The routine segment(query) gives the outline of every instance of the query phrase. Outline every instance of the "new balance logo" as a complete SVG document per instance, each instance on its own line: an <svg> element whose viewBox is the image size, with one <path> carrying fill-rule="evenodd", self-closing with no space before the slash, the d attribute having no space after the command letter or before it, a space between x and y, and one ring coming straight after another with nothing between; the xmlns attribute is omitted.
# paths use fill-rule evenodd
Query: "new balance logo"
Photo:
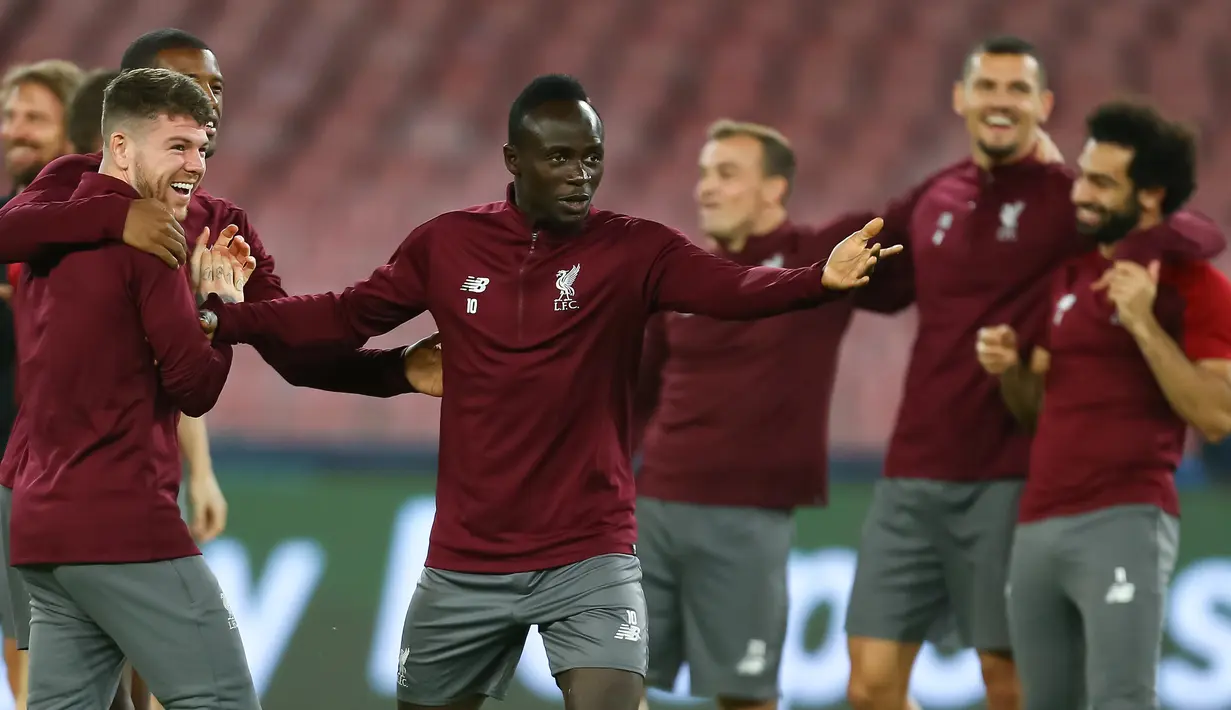
<svg viewBox="0 0 1231 710"><path fill-rule="evenodd" d="M477 293L483 293L490 282L489 278L483 277L467 276L461 288L462 291Z"/></svg>
<svg viewBox="0 0 1231 710"><path fill-rule="evenodd" d="M1115 604L1127 604L1133 601L1135 594L1135 585L1127 580L1127 574L1125 568L1121 567L1116 567L1114 571L1114 580L1108 589L1105 598L1105 602L1110 605Z"/></svg>
<svg viewBox="0 0 1231 710"><path fill-rule="evenodd" d="M636 642L641 640L641 629L638 624L636 611L628 610L626 613L626 621L619 626L614 637L617 640L623 640Z"/></svg>
<svg viewBox="0 0 1231 710"><path fill-rule="evenodd" d="M764 640L753 639L748 642L745 654L736 666L736 674L743 676L757 676L763 674L769 665L767 657L768 647Z"/></svg>

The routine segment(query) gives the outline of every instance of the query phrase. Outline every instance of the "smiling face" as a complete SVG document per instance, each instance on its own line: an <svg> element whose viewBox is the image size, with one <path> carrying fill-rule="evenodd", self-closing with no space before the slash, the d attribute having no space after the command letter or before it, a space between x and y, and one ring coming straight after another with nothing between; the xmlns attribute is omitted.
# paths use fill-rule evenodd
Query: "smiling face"
<svg viewBox="0 0 1231 710"><path fill-rule="evenodd" d="M1054 100L1051 92L1043 89L1041 71L1038 61L1028 54L1002 54L978 53L969 58L965 78L954 87L954 110L964 118L977 155L990 164L1009 163L1021 158L1033 149L1035 131L1048 119Z"/></svg>
<svg viewBox="0 0 1231 710"><path fill-rule="evenodd" d="M161 115L152 120L134 121L129 126L121 126L109 136L107 151L127 180L143 198L152 198L161 201L181 223L186 218L191 196L200 183L205 173L205 149L208 141L205 127L191 117Z"/></svg>
<svg viewBox="0 0 1231 710"><path fill-rule="evenodd" d="M1160 218L1162 192L1158 190L1138 190L1129 174L1135 152L1130 148L1112 143L1089 140L1078 159L1079 174L1072 187L1071 197L1076 209L1078 230L1102 244L1115 243L1144 222L1157 222Z"/></svg>
<svg viewBox="0 0 1231 710"><path fill-rule="evenodd" d="M0 139L4 144L5 167L15 186L27 186L48 163L69 151L65 125L65 107L52 90L38 82L28 81L15 85L5 98L0 115Z"/></svg>
<svg viewBox="0 0 1231 710"><path fill-rule="evenodd" d="M728 137L711 139L703 147L699 160L700 175L695 190L701 229L706 235L723 242L741 239L758 230L768 211L781 210L787 189L786 178L766 174L765 150L760 140L751 135L733 135Z"/></svg>
<svg viewBox="0 0 1231 710"><path fill-rule="evenodd" d="M553 101L541 105L526 116L515 143L504 147L505 166L513 176L518 206L534 220L565 231L576 230L584 221L603 176L604 149L602 124L595 110L586 101Z"/></svg>

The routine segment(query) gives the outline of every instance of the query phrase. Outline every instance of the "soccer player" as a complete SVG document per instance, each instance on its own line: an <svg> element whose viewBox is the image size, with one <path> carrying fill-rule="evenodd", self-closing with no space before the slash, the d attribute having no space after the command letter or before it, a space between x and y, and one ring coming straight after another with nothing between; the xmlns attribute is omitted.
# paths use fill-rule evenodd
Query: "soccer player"
<svg viewBox="0 0 1231 710"><path fill-rule="evenodd" d="M99 169L101 155L73 155L53 162L35 183L0 213L0 262L26 262L44 250L120 241L159 257L176 269L188 259L184 233L198 234L208 225L211 235L238 235L231 244L257 260L258 267L244 287L247 300L268 299L285 295L271 258L243 209L198 187L191 194L192 206L182 226L156 200L112 201L108 198L72 199L82 175ZM439 397L442 392L434 340L426 339L409 349L379 350L324 349L298 352L271 344L258 345L258 352L289 382L299 386L384 397L415 391ZM210 98L216 112L208 127L207 155L213 155L222 113L223 78L216 59L203 40L178 29L159 29L138 37L125 51L120 68L162 67L191 76ZM210 464L207 435L202 419L181 417L180 436L190 473L189 500L196 534L206 539L225 527L226 507ZM100 111L101 104L87 104L83 94L71 118L74 134L87 142L86 110ZM7 460L0 468L0 497L12 486L17 465ZM18 623L18 646L24 649L28 632L28 605L14 604L25 623ZM16 599L26 598L19 575L13 574L10 581ZM145 695L137 678L132 692L139 710ZM199 279L191 268L185 269L186 281L197 291Z"/></svg>
<svg viewBox="0 0 1231 710"><path fill-rule="evenodd" d="M648 315L671 310L731 319L751 319L818 305L868 281L867 270L886 254L864 246L881 226L877 219L834 247L827 264L795 269L741 266L708 254L679 233L654 222L596 209L590 205L604 172L603 124L579 82L553 74L532 81L511 105L504 159L513 180L503 201L440 215L413 230L387 264L345 292L234 306L207 300L202 322L220 343L271 340L302 347L334 342L356 346L429 310L441 332L449 394L442 402L438 505L425 569L407 612L398 681L400 710L425 707L476 708L486 696L503 697L532 624L543 634L551 669L571 709L637 708L647 664L646 612L635 545L634 484L629 462L632 399Z"/></svg>
<svg viewBox="0 0 1231 710"><path fill-rule="evenodd" d="M816 308L752 322L726 322L692 314L658 313L647 329L638 394L638 420L648 420L637 487L638 549L650 626L647 686L671 690L683 661L689 665L691 694L715 698L723 709L776 707L780 664L788 613L787 564L794 531L792 508L825 504L827 497L827 429L839 348L853 311L853 300L845 299ZM797 267L823 260L835 245L872 218L872 214L849 214L820 229L790 222L786 208L797 160L785 136L768 126L723 120L712 125L700 156L700 177L695 190L701 229L713 242L712 252L740 264Z"/></svg>
<svg viewBox="0 0 1231 710"><path fill-rule="evenodd" d="M169 709L208 706L260 709L240 638L220 590L181 517L176 500L181 474L175 431L180 412L199 417L215 404L231 365L231 348L202 338L191 319L196 307L180 273L117 243L97 249L45 254L27 263L18 288L20 303L15 311L22 354L20 427L26 422L20 475L16 479L10 528L12 564L21 571L31 598L30 707L104 707L113 700L125 657L129 658ZM104 151L100 172L84 175L74 197L157 200L179 221L187 217L193 189L205 174L206 125L214 114L208 97L191 79L167 70L145 69L125 73L108 87L103 111ZM241 267L204 274L201 285L226 300L242 300Z"/></svg>
<svg viewBox="0 0 1231 710"><path fill-rule="evenodd" d="M17 66L8 71L0 85L0 139L4 144L5 168L12 184L12 193L0 199L0 207L28 185L46 164L69 151L64 118L66 107L82 81L83 74L75 64L61 60L48 60L32 64ZM25 600L19 581L15 583L19 588L15 596L7 584L0 584L0 623L4 637L4 654L9 684L19 710L25 707L25 655L20 653L28 627L28 611L13 599ZM0 306L0 403L0 446L6 446L16 415L16 394L15 385L16 349L11 310ZM0 491L0 549L7 546L7 511L9 491ZM7 301L12 293L11 279L0 285L0 295ZM7 570L7 551L0 551L0 567Z"/></svg>
<svg viewBox="0 0 1231 710"><path fill-rule="evenodd" d="M848 696L855 710L902 710L919 645L952 613L961 640L978 651L990 710L1013 710L1020 707L1004 595L1018 501L1028 465L1029 436L1004 406L997 388L969 354L978 328L999 323L1011 324L1026 343L1036 342L1048 318L1048 278L1056 266L1081 248L1071 201L1072 175L1063 165L1043 163L1032 157L1037 127L1048 117L1054 100L1033 47L1019 38L1003 37L982 42L967 57L953 96L955 111L964 118L971 143L971 156L936 173L887 210L882 243L910 245L905 258L893 261L858 298L862 307L891 312L916 304L919 322L894 431L864 528L846 622L851 662ZM1189 215L1177 215L1171 223L1189 234L1217 231L1212 222Z"/></svg>
<svg viewBox="0 0 1231 710"><path fill-rule="evenodd" d="M1078 710L1092 708L1159 708L1154 684L1161 647L1164 600L1179 544L1179 505L1174 479L1189 425L1214 442L1231 434L1231 284L1208 260L1226 248L1222 239L1190 239L1163 222L1186 202L1196 186L1196 151L1194 135L1142 104L1110 103L1097 108L1087 119L1088 140L1079 159L1080 175L1072 190L1079 228L1099 246L1066 262L1051 278L1050 316L1044 338L1031 351L1028 365L1020 360L1015 330L1007 324L979 331L978 360L1000 379L1006 400L1029 427L1037 426L1010 567L1009 616L1027 710Z"/></svg>
<svg viewBox="0 0 1231 710"><path fill-rule="evenodd" d="M207 429L204 418L180 416L177 428L181 454L187 464L191 507L190 528L197 543L207 543L222 533L226 528L227 505L213 469ZM103 136L101 126L104 93L108 84L119 75L120 71L101 69L87 75L73 96L67 111L67 133L74 153L85 154L102 151ZM130 668L126 668L112 710L124 710L129 707L128 697L134 710L145 710L155 703L140 676L133 677Z"/></svg>

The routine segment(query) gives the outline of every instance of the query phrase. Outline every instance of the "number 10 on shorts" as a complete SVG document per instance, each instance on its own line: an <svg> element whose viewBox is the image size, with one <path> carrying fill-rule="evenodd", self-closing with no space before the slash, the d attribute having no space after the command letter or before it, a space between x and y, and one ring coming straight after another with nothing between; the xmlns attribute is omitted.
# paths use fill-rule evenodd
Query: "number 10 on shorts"
<svg viewBox="0 0 1231 710"><path fill-rule="evenodd" d="M478 303L477 298L466 298L466 313L471 314L477 313Z"/></svg>

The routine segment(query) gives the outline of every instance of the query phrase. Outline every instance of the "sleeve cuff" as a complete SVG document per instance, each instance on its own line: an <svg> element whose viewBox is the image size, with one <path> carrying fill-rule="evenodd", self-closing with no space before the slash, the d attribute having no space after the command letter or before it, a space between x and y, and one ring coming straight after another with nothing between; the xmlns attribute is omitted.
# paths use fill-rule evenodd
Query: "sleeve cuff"
<svg viewBox="0 0 1231 710"><path fill-rule="evenodd" d="M407 379L405 372L405 354L409 347L404 347L381 351L377 356L377 367L380 372L381 389L392 396L417 392Z"/></svg>
<svg viewBox="0 0 1231 710"><path fill-rule="evenodd" d="M217 324L213 336L213 342L218 343L234 344L242 341L237 339L237 329L235 325L235 315L233 311L228 314L229 308L216 294L210 294L198 309L211 311L217 316Z"/></svg>

